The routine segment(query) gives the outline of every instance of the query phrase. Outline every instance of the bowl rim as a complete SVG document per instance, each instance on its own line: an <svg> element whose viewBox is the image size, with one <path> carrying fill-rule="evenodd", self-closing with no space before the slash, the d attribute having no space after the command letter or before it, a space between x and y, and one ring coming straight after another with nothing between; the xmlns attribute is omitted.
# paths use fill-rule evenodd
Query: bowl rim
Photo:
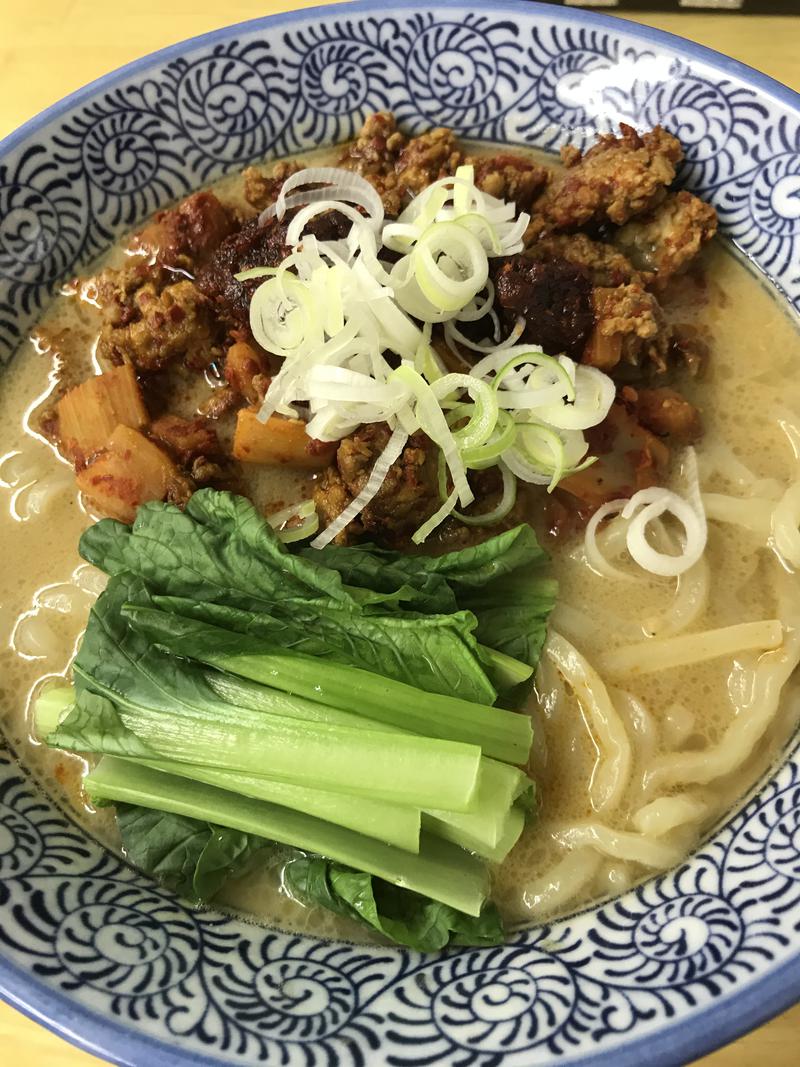
<svg viewBox="0 0 800 1067"><path fill-rule="evenodd" d="M668 1024L622 1045L585 1057L569 1057L560 1061L592 1067L607 1067L611 1056L619 1067L639 1067L645 1057L652 1067L669 1067L695 1060L753 1030L800 1001L800 936L795 956L746 985L712 1001L702 1009L676 1015ZM0 999L33 1021L78 1048L121 1067L142 1067L142 1063L157 1063L159 1067L220 1067L228 1061L166 1046L163 1041L116 1022L80 1004L0 955ZM0 158L76 105L148 68L184 54L187 50L223 41L239 33L250 33L259 28L288 26L336 11L346 14L374 12L379 6L376 0L350 0L346 3L321 4L247 19L194 35L153 51L101 75L38 112L0 140ZM541 14L553 22L574 23L632 37L700 61L725 74L741 80L800 114L800 93L749 65L676 34L604 13L531 0L492 0L488 13ZM487 6L479 0L435 0L430 6L422 0L396 0L392 11L471 8L487 14ZM720 832L742 808L736 808L714 832ZM73 822L70 812L61 810ZM783 764L775 763L774 772Z"/></svg>
<svg viewBox="0 0 800 1067"><path fill-rule="evenodd" d="M279 25L302 21L321 13L339 9L349 12L368 12L378 7L378 0L346 0L346 4L342 0L334 3L320 4L240 21L198 34L155 50L101 75L44 108L0 140L0 157L47 123L94 94L98 89L110 87L159 61L183 54L187 48L223 39L236 32L248 32L262 25ZM674 33L641 24L610 14L570 7L560 7L537 0L491 0L491 5L524 14L538 11L551 19L563 22L576 21L610 31L627 32L640 39L665 46L706 62L731 75L747 79L753 86L800 112L800 93L750 65ZM436 7L456 10L467 7L484 8L479 0L433 0ZM393 10L428 9L420 0L395 0Z"/></svg>

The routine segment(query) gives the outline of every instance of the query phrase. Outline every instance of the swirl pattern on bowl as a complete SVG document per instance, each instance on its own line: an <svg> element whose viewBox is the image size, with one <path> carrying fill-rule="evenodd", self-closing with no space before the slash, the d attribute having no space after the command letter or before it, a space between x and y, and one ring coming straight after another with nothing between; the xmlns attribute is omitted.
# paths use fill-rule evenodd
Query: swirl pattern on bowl
<svg viewBox="0 0 800 1067"><path fill-rule="evenodd" d="M85 1011L83 1033L113 1057L164 1062L247 1064L261 1060L293 1067L361 1067L366 1064L515 1067L595 1057L619 1064L641 1063L637 1041L680 1025L793 963L800 912L800 764L796 755L683 867L576 917L516 934L504 948L455 951L433 958L403 951L332 944L255 927L214 912L194 913L91 841L19 770L10 751L0 752L0 982L9 996L28 1003L8 976L24 972L31 988ZM366 112L389 107L413 130L445 122L464 135L556 148L567 140L580 144L622 120L643 127L662 121L687 145L684 180L715 202L727 233L796 304L800 303L800 127L797 108L738 74L670 43L593 17L510 3L397 7L389 16L359 5L250 24L178 46L111 77L0 146L0 357L8 358L60 279L90 261L116 234L172 199L247 162L353 136Z"/></svg>

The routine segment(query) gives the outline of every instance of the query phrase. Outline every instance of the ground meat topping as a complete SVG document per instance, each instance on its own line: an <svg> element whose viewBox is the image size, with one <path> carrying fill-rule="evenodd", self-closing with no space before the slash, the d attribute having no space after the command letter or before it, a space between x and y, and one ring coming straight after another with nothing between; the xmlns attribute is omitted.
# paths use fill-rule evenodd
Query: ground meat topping
<svg viewBox="0 0 800 1067"><path fill-rule="evenodd" d="M245 169L243 173L243 194L246 201L258 211L262 211L277 200L283 183L291 176L304 168L294 161L284 161L274 165L269 173L252 166Z"/></svg>
<svg viewBox="0 0 800 1067"><path fill-rule="evenodd" d="M98 347L98 354L112 363L132 362L138 371L147 373L160 370L177 357L185 357L196 367L208 365L219 353L217 345L218 334L212 318L210 305L191 281L183 280L158 291L152 283L145 284L134 293L130 316L124 325L116 325L118 306L112 304L110 317L101 331Z"/></svg>
<svg viewBox="0 0 800 1067"><path fill-rule="evenodd" d="M247 328L249 321L249 306L252 295L264 279L257 279L241 282L234 277L238 272L257 266L277 267L291 250L286 246L286 233L290 219L288 214L281 223L274 217L262 225L257 218L250 220L237 232L226 238L197 277L198 288L212 301L218 311L230 325ZM321 241L336 240L346 236L352 223L334 211L314 217L306 228L306 232L313 234Z"/></svg>
<svg viewBox="0 0 800 1067"><path fill-rule="evenodd" d="M400 153L406 144L406 137L397 130L394 117L390 112L378 112L368 117L356 140L349 145L337 164L346 169L354 170L368 180L376 188L384 203L385 212L392 216L398 215L403 207L404 191L395 171L396 164Z"/></svg>
<svg viewBox="0 0 800 1067"><path fill-rule="evenodd" d="M612 246L592 239L583 233L553 235L540 239L527 250L527 254L536 258L560 258L584 269L590 278L593 285L601 287L614 287L635 281L640 283L643 279L626 256Z"/></svg>
<svg viewBox="0 0 800 1067"><path fill-rule="evenodd" d="M556 179L534 207L539 232L576 230L589 224L609 223L623 225L633 217L653 209L664 199L668 185L673 181L682 153L679 140L659 126L641 136L629 125L620 124L620 137L605 135L584 154L573 148L561 151L566 172Z"/></svg>
<svg viewBox="0 0 800 1067"><path fill-rule="evenodd" d="M534 198L544 189L549 180L550 173L547 169L534 161L523 156L512 153L501 153L491 156L478 156L465 158L464 163L474 166L475 183L482 191L501 199L515 202L519 211L529 211Z"/></svg>
<svg viewBox="0 0 800 1067"><path fill-rule="evenodd" d="M647 388L634 388L627 385L622 391L622 399L627 409L640 425L660 436L669 436L680 443L692 443L703 435L703 427L699 410L677 391L669 387Z"/></svg>
<svg viewBox="0 0 800 1067"><path fill-rule="evenodd" d="M504 261L497 272L495 282L497 303L508 313L509 326L521 315L526 323L523 340L540 345L547 354L556 355L564 353L575 359L580 359L593 325L593 316L591 302L591 282L581 268L559 258L537 259L522 255L516 255Z"/></svg>
<svg viewBox="0 0 800 1067"><path fill-rule="evenodd" d="M360 514L358 522L349 525L343 533L342 542L347 543L363 531L386 541L395 541L406 537L421 525L439 506L437 451L425 435L419 432L411 436L399 459L390 468L380 490ZM337 450L335 467L329 468L315 489L315 502L326 525L339 514L364 487L375 461L387 446L391 432L385 423L365 425L341 441Z"/></svg>
<svg viewBox="0 0 800 1067"><path fill-rule="evenodd" d="M614 338L617 342L617 357L611 363L593 358L596 348L590 344L583 360L608 372L621 360L629 364L640 365L649 359L659 371L665 371L670 347L670 333L662 310L655 297L638 282L611 288L596 287L592 293L592 305L596 324L595 333L605 338Z"/></svg>
<svg viewBox="0 0 800 1067"><path fill-rule="evenodd" d="M141 232L134 236L130 247L135 251L146 252L156 257L157 261L166 265L194 267L202 265L223 239L231 233L234 225L231 215L214 194L209 192L199 192L190 196L170 210L159 212Z"/></svg>
<svg viewBox="0 0 800 1067"><path fill-rule="evenodd" d="M648 216L628 222L614 237L614 242L644 270L651 271L653 284L660 289L675 275L682 272L697 255L704 244L713 237L717 229L717 216L714 208L686 190L671 194Z"/></svg>
<svg viewBox="0 0 800 1067"><path fill-rule="evenodd" d="M453 175L463 160L463 156L453 131L444 127L437 127L408 141L402 150L395 165L399 181L405 190L416 195L437 179Z"/></svg>
<svg viewBox="0 0 800 1067"><path fill-rule="evenodd" d="M159 444L165 446L170 454L183 466L188 466L200 456L217 456L221 454L220 444L215 430L205 418L186 419L175 415L167 414L155 420L150 427L149 436Z"/></svg>

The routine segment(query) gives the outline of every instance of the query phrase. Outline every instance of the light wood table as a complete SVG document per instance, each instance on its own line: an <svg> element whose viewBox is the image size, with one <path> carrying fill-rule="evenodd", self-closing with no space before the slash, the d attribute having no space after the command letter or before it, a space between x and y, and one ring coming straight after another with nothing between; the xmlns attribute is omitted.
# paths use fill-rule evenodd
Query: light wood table
<svg viewBox="0 0 800 1067"><path fill-rule="evenodd" d="M137 0L136 4L99 3L95 0L0 0L0 138L42 109L102 74L156 49L220 26L291 8L312 6L312 0L231 0L224 5L203 0ZM764 16L679 14L631 16L637 21L678 33L745 62L800 90L800 18ZM88 1067L101 1061L74 1048L6 1006L0 1005L0 1063L13 1067ZM748 1067L761 1062L773 1067L796 1067L799 1062L800 1005L755 1032L699 1062L697 1067Z"/></svg>

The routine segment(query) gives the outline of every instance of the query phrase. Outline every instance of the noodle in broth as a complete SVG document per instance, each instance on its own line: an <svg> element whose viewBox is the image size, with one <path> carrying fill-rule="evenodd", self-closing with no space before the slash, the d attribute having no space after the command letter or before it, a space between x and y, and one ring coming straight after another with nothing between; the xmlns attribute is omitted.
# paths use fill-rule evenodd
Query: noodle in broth
<svg viewBox="0 0 800 1067"><path fill-rule="evenodd" d="M560 593L530 707L536 733L530 769L540 792L541 810L505 863L495 872L494 897L511 923L545 919L626 889L645 876L678 863L766 770L795 730L800 712L794 671L800 661L800 614L795 567L800 565L800 379L796 371L797 327L767 287L729 250L717 243L703 254L710 285L702 303L689 296L672 314L706 328L713 338L709 373L684 389L703 414L707 433L697 447L701 492L710 527L705 555L679 579L659 579L635 568L624 555L626 519L616 518L599 531L597 543L603 558L588 557L582 536L550 548ZM0 536L10 565L0 577L0 592L8 640L0 655L5 730L24 763L32 768L46 789L69 804L89 830L112 847L118 847L112 816L85 808L79 793L82 759L46 749L30 737L29 707L42 678L66 672L92 601L104 585L102 576L77 558L77 538L90 519L76 495L70 471L32 428L31 416L49 390L60 348L91 352L94 339L91 306L75 294L57 300L36 341L24 346L4 375L0 404L2 439ZM280 892L278 859L273 869L241 878L226 889L227 905L285 928L341 937L364 937L363 930L318 909L304 908ZM269 479L262 499L274 505L303 495L302 478L283 474Z"/></svg>

